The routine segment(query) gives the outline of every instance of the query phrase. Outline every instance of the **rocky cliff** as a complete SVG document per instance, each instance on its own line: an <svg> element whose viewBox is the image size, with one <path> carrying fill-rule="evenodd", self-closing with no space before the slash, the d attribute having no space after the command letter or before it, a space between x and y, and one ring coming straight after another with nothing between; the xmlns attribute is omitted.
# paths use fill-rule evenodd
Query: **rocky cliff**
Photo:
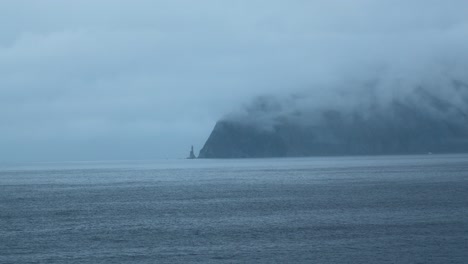
<svg viewBox="0 0 468 264"><path fill-rule="evenodd" d="M373 102L350 110L324 106L313 111L301 109L286 111L288 104L278 103L277 99L267 98L257 99L243 116L235 118L227 117L217 123L199 154L199 158L237 158L282 157L326 155L367 155L390 154L415 154L468 152L468 85L460 82L453 82L454 96L442 98L427 90L418 87L409 97L394 99L383 105Z"/></svg>

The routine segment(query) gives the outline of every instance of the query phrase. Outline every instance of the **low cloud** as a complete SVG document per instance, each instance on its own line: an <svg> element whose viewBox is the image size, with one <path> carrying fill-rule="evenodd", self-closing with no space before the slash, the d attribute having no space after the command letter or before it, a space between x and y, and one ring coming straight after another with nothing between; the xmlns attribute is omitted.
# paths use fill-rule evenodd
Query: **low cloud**
<svg viewBox="0 0 468 264"><path fill-rule="evenodd" d="M286 99L282 107L288 112L295 112L291 104L300 109L313 109L317 106L354 107L372 94L378 102L384 104L396 97L404 96L419 86L428 87L435 96L457 101L457 94L446 88L454 80L466 82L468 32L467 1L459 1L380 1L360 0L347 3L340 1L207 1L81 1L72 3L53 0L35 1L22 0L0 4L0 127L1 161L40 161L106 159L140 159L184 157L191 144L201 147L215 122L229 113L235 112L253 98L263 95Z"/></svg>

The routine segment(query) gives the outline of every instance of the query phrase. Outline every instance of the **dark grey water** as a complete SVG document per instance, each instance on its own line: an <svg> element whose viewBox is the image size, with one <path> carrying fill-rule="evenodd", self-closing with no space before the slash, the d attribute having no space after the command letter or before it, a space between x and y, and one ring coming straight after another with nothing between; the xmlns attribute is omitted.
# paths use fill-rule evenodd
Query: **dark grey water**
<svg viewBox="0 0 468 264"><path fill-rule="evenodd" d="M136 162L5 165L0 168L0 263L246 263L468 263L468 155L428 155L414 156L278 159L242 160L195 160Z"/></svg>

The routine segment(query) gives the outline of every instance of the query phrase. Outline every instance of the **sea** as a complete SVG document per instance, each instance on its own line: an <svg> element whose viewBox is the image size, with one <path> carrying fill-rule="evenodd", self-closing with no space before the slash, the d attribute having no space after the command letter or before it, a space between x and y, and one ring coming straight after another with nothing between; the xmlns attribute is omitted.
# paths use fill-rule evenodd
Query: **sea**
<svg viewBox="0 0 468 264"><path fill-rule="evenodd" d="M435 155L334 157L288 158L277 159L177 160L0 164L0 263L468 263L468 155Z"/></svg>

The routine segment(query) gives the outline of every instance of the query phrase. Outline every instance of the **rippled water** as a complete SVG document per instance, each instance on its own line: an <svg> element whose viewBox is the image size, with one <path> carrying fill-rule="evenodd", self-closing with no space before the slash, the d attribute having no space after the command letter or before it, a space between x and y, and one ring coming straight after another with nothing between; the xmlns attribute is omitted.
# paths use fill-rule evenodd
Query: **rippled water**
<svg viewBox="0 0 468 264"><path fill-rule="evenodd" d="M468 263L468 155L428 155L422 156L345 157L286 159L219 160L171 160L151 162L124 162L3 165L0 169L0 263L246 263Z"/></svg>

